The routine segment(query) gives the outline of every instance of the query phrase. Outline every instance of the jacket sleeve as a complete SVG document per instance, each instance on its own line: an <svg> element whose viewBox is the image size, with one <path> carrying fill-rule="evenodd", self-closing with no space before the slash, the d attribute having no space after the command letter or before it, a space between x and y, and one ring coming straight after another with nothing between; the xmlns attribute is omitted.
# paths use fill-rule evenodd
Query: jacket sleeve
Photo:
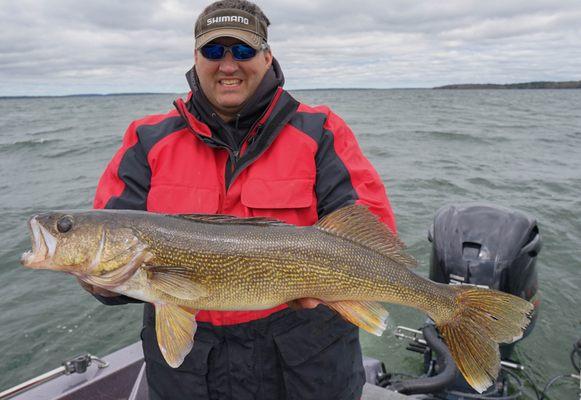
<svg viewBox="0 0 581 400"><path fill-rule="evenodd" d="M150 187L151 173L146 154L137 134L136 124L132 123L126 131L121 148L117 152L106 168L99 181L93 205L95 209L119 209L146 210L147 196ZM112 297L111 298L95 295L93 296L102 303L108 305L118 305L130 303L140 303L141 301L126 296Z"/></svg>
<svg viewBox="0 0 581 400"><path fill-rule="evenodd" d="M317 175L316 192L318 202L317 207L319 218L347 205L355 203L365 205L372 212L395 233L397 233L396 221L387 196L385 188L379 175L369 161L363 154L352 131L346 123L334 113L330 111L323 127L324 131L319 144L316 156Z"/></svg>

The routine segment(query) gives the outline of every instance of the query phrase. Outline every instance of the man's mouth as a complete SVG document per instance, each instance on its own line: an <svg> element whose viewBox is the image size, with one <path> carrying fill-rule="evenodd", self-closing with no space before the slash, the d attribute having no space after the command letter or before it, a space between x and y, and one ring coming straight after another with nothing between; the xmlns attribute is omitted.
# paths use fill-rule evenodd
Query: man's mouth
<svg viewBox="0 0 581 400"><path fill-rule="evenodd" d="M219 81L219 84L222 86L229 87L233 87L241 85L242 81L243 80L237 79L223 79Z"/></svg>
<svg viewBox="0 0 581 400"><path fill-rule="evenodd" d="M24 253L21 257L21 263L28 268L40 268L47 267L50 259L55 253L57 241L55 237L39 223L36 215L29 220L29 226L32 243L32 250Z"/></svg>

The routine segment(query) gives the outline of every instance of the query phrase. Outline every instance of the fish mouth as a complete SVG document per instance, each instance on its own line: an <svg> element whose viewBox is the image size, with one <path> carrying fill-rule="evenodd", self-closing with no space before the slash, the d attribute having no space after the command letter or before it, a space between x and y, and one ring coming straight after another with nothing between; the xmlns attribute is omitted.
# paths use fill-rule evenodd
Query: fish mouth
<svg viewBox="0 0 581 400"><path fill-rule="evenodd" d="M32 244L32 250L23 253L21 257L21 263L26 267L36 269L50 268L50 259L54 256L56 250L57 240L51 233L38 222L38 216L36 215L29 220L29 228Z"/></svg>

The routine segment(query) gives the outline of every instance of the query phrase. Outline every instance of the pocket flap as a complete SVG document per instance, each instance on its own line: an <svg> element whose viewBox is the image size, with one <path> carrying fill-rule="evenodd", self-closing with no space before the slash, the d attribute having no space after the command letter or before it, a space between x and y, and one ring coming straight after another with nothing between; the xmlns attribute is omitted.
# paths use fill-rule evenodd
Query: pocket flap
<svg viewBox="0 0 581 400"><path fill-rule="evenodd" d="M178 186L171 184L157 184L152 186L149 192L147 202L148 211L173 214L178 214L201 213L212 214L216 213L219 207L219 191L215 189L202 188L183 186Z"/></svg>
<svg viewBox="0 0 581 400"><path fill-rule="evenodd" d="M245 182L242 189L241 198L242 203L249 208L264 209L277 209L300 208L310 207L313 201L314 179L304 178L306 179L268 180L251 179Z"/></svg>
<svg viewBox="0 0 581 400"><path fill-rule="evenodd" d="M338 315L326 307L320 306L315 309L309 310L302 310L298 312L311 312L310 319L306 324L302 324L294 328L289 331L275 336L274 339L284 361L287 365L293 367L305 362L321 352L342 337L350 332L356 336L358 332L356 327L344 320Z"/></svg>

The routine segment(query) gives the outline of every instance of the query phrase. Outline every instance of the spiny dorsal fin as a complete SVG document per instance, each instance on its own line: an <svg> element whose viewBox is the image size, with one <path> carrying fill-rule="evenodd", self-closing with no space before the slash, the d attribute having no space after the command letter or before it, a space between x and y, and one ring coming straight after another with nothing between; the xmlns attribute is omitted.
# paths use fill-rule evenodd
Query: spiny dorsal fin
<svg viewBox="0 0 581 400"><path fill-rule="evenodd" d="M282 221L265 217L256 217L242 218L229 215L215 214L174 214L168 216L184 219L202 223L223 224L249 225L260 226L287 225Z"/></svg>
<svg viewBox="0 0 581 400"><path fill-rule="evenodd" d="M364 206L359 205L349 205L338 210L322 218L316 225L319 229L350 240L380 253L388 257L393 260L402 264L409 268L415 267L418 263L414 258L405 253L405 246L401 240L395 235L373 214Z"/></svg>

